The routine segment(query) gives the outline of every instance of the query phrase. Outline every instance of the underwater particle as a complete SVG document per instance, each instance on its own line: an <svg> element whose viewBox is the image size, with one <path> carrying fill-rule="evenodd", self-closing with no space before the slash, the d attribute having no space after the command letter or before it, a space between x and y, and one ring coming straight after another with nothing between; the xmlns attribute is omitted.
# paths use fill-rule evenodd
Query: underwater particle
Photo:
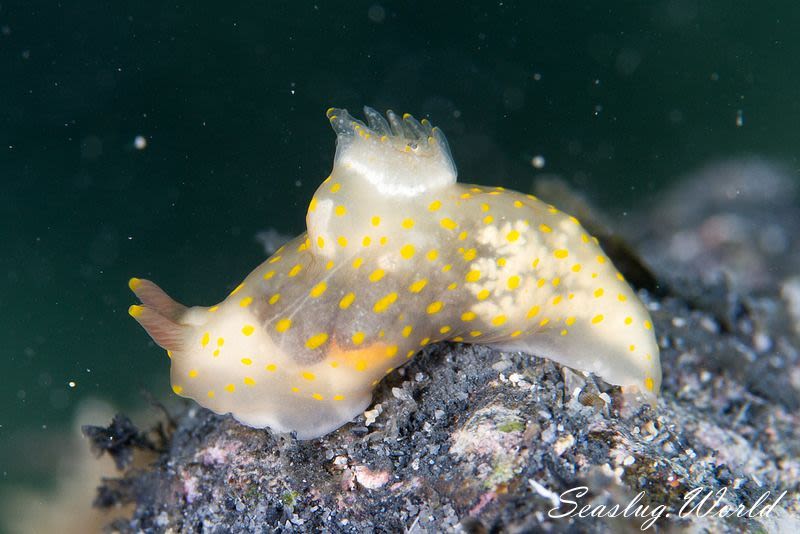
<svg viewBox="0 0 800 534"><path fill-rule="evenodd" d="M141 135L137 135L134 139L133 146L138 150L143 150L147 147L148 143L146 138L145 137Z"/></svg>
<svg viewBox="0 0 800 534"><path fill-rule="evenodd" d="M544 167L546 163L544 156L540 155L535 155L531 160L531 164L534 168L539 169L545 168Z"/></svg>

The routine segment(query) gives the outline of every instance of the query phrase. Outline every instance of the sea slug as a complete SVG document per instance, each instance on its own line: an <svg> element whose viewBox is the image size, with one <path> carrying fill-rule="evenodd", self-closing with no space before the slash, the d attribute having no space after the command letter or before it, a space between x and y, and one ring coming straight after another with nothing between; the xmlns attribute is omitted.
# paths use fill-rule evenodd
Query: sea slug
<svg viewBox="0 0 800 534"><path fill-rule="evenodd" d="M150 281L134 278L128 284L142 302L128 311L170 355L172 390L216 412L229 413L246 425L294 433L301 439L316 438L344 425L368 406L374 386L389 372L410 360L423 346L443 340L482 344L546 357L572 368L593 373L653 402L661 383L659 352L648 311L579 220L531 196L496 187L456 184L456 171L444 135L427 121L388 112L386 118L366 107L367 125L351 117L346 110L332 109L327 113L338 139L333 171L315 193L307 208L307 232L282 246L218 304L208 307L183 307Z"/></svg>

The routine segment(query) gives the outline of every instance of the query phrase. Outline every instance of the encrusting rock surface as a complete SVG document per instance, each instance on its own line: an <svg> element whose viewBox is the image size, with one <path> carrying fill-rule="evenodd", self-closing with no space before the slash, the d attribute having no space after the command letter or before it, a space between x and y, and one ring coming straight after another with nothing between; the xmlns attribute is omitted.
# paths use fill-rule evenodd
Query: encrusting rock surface
<svg viewBox="0 0 800 534"><path fill-rule="evenodd" d="M117 444L112 448L121 470L119 478L104 480L95 505L135 504L133 516L108 526L112 531L293 532L424 532L635 531L645 527L677 530L800 532L800 276L797 239L800 234L800 208L786 196L795 194L790 177L762 161L743 161L708 168L663 197L665 204L625 221L637 220L636 233L624 235L634 247L620 246L617 234L599 235L613 261L636 284L653 317L660 345L664 380L658 407L633 407L613 388L546 360L519 353L504 353L478 346L447 344L433 345L378 385L371 408L354 422L320 439L304 441L251 428L188 403L167 434L139 433L120 417L104 432L90 429L97 450L112 450L102 443L121 428L134 454L161 449L156 461L146 469L127 467L130 456ZM752 517L720 516L723 504L749 510ZM595 514L605 505L605 517L578 517L579 508L588 504ZM724 220L735 221L736 235L723 234ZM731 169L736 169L737 193L729 193ZM764 193L763 184L780 193L780 202ZM672 204L684 195L692 200L677 210ZM679 513L693 489L697 496ZM691 511L708 492L710 496L699 509Z"/></svg>

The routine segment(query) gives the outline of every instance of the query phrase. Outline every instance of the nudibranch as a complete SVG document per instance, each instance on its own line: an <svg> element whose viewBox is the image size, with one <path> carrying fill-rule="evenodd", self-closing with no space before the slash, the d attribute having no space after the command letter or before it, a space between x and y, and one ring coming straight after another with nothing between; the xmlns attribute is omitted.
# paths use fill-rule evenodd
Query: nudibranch
<svg viewBox="0 0 800 534"><path fill-rule="evenodd" d="M410 360L423 346L443 340L482 344L542 356L569 367L593 374L653 402L661 383L659 352L648 311L593 238L584 230L578 220L533 196L494 187L460 184L444 135L427 121L388 112L385 118L371 108L364 108L368 125L352 118L345 109L330 109L327 115L338 137L333 171L311 198L306 215L307 232L287 243L250 274L222 302L210 307L183 307L150 281L134 278L129 285L142 302L128 311L170 355L172 390L218 413L229 413L246 425L294 433L301 439L317 438L347 423L370 404L373 387L387 374Z"/></svg>

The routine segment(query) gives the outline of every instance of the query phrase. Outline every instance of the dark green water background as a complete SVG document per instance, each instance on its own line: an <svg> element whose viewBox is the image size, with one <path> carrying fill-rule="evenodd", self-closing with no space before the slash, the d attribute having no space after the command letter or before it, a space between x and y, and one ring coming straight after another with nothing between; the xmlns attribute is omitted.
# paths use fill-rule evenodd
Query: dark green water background
<svg viewBox="0 0 800 534"><path fill-rule="evenodd" d="M323 112L330 106L346 107L358 115L363 104L429 117L448 137L462 180L528 190L538 173L557 173L611 212L622 213L647 204L677 176L711 160L752 153L782 160L796 170L800 131L800 10L795 3L659 1L653 2L97 2L2 2L0 13L0 484L45 480L54 457L41 453L71 421L79 401L94 396L126 408L144 405L140 390L168 397L168 361L125 311L134 300L125 283L131 275L152 278L187 305L216 303L265 257L253 235L269 227L290 235L302 231L307 200L331 168L335 139ZM530 165L535 154L546 158L544 170ZM137 135L148 140L144 150L133 147Z"/></svg>

